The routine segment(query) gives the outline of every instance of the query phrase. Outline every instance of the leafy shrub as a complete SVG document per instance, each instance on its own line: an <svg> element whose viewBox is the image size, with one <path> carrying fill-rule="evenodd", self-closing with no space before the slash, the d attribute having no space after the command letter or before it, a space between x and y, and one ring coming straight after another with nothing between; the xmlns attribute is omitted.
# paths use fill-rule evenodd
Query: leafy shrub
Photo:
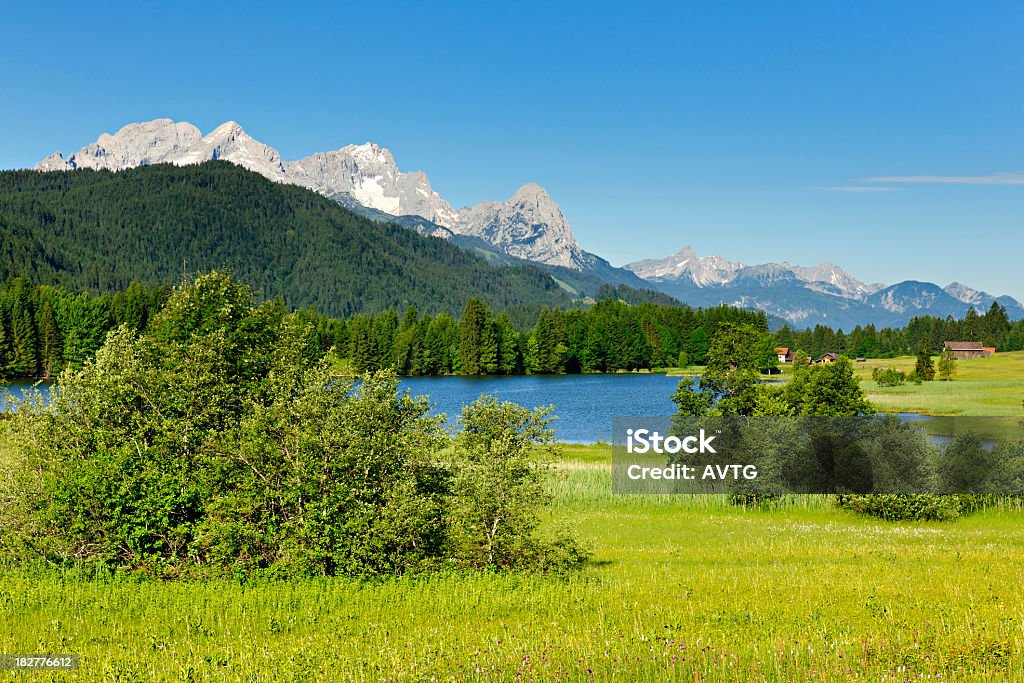
<svg viewBox="0 0 1024 683"><path fill-rule="evenodd" d="M904 385L907 379L907 375L902 371L894 369L885 369L875 368L872 372L872 378L880 387L891 387Z"/></svg>
<svg viewBox="0 0 1024 683"><path fill-rule="evenodd" d="M130 570L167 578L191 575L384 575L420 570L443 564L528 568L576 564L586 554L567 541L547 545L535 537L539 508L546 503L543 470L530 459L534 444L551 442L545 415L485 398L466 408L452 463L438 460L451 444L440 417L429 417L429 401L399 391L394 373L371 374L358 381L337 376L310 341L309 328L273 302L255 306L251 290L223 273L210 273L174 293L143 335L123 327L111 333L93 361L63 374L48 406L37 396L24 403L9 423L18 455L9 486L12 495L0 498L0 542L26 557Z"/></svg>
<svg viewBox="0 0 1024 683"><path fill-rule="evenodd" d="M463 430L454 439L454 471L453 540L456 557L472 566L536 566L555 571L581 563L587 553L570 536L564 533L552 543L543 542L534 535L540 521L537 511L550 501L544 486L550 472L549 456L553 455L554 431L551 427L550 407L529 410L511 402L500 402L492 397L482 396L477 401L464 407L459 422Z"/></svg>
<svg viewBox="0 0 1024 683"><path fill-rule="evenodd" d="M926 520L943 521L952 520L978 509L982 502L981 497L974 495L899 494L850 495L844 494L835 496L835 505L839 508L891 521L906 520L922 521Z"/></svg>

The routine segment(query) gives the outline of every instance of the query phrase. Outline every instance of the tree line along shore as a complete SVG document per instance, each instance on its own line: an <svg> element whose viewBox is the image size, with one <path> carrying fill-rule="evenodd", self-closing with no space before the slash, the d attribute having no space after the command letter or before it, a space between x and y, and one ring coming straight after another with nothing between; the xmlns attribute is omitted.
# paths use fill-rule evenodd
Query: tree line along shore
<svg viewBox="0 0 1024 683"><path fill-rule="evenodd" d="M568 309L521 305L495 310L479 297L469 298L460 316L420 314L413 305L401 312L391 309L376 313L358 313L345 318L328 316L308 307L295 313L312 327L314 344L352 374L389 368L400 375L501 375L631 371L704 365L711 340L723 324L749 324L767 333L768 318L762 313L724 306L703 309L650 303L627 303L609 286L592 304ZM167 284L145 285L135 282L117 293L71 292L61 287L35 284L20 276L0 285L0 378L49 378L67 366L78 367L98 350L111 330L124 325L138 333L161 310L174 289ZM926 351L939 353L945 340L979 341L1002 352L1024 349L1024 321L1011 322L997 302L982 316L971 309L963 319L920 317L901 329L857 327L848 332L822 327L799 331L784 326L766 338L760 363L765 372L775 367L777 345L801 350L815 358L827 353L866 358L889 358ZM286 302L275 298L271 304L288 311Z"/></svg>

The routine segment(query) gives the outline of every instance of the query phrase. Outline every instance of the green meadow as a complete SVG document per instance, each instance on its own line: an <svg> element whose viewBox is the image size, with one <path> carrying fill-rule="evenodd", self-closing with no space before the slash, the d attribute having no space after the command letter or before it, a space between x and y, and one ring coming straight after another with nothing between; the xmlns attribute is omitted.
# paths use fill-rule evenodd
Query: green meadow
<svg viewBox="0 0 1024 683"><path fill-rule="evenodd" d="M914 367L917 358L909 356L890 359L870 359L864 362L855 363L855 368L870 401L881 410L892 412L913 412L931 415L1002 416L1024 416L1024 352L998 353L990 358L960 360L957 364L957 373L951 381L936 380L918 385L911 384L895 387L880 387L871 380L871 370L876 367L884 369L891 368L910 372Z"/></svg>
<svg viewBox="0 0 1024 683"><path fill-rule="evenodd" d="M82 664L77 672L5 674L12 680L109 681L507 681L526 680L607 681L902 681L907 680L1024 681L1024 512L1004 506L948 523L886 523L833 509L825 497L791 498L770 509L737 508L716 497L615 496L610 493L610 448L599 446L567 446L552 483L554 498L545 525L569 524L592 545L593 558L581 573L567 576L444 573L364 582L351 579L246 584L226 581L165 583L20 567L0 572L0 653L78 653Z"/></svg>

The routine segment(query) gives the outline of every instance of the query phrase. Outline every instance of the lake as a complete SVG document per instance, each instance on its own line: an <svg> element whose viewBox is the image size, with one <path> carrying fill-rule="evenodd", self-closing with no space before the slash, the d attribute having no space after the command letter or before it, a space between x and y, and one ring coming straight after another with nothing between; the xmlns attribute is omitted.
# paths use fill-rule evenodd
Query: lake
<svg viewBox="0 0 1024 683"><path fill-rule="evenodd" d="M489 377L427 377L403 378L400 383L415 395L429 395L435 405L434 412L447 414L450 420L460 413L462 406L483 394L495 395L501 400L513 402L528 408L553 404L557 420L553 423L558 441L580 443L591 443L610 440L612 420L615 416L640 415L658 416L675 414L676 408L670 399L682 377L659 374L624 373L599 375L540 375Z"/></svg>
<svg viewBox="0 0 1024 683"><path fill-rule="evenodd" d="M590 443L609 440L613 416L640 415L660 416L673 414L676 408L670 399L682 378L652 373L621 373L623 374L483 377L414 377L401 379L401 386L410 390L413 395L428 395L434 405L433 414L444 413L452 420L461 412L461 407L483 394L495 395L502 400L514 402L528 408L554 404L556 438L562 442ZM20 397L25 389L31 386L33 382L13 381L7 387L13 396Z"/></svg>
<svg viewBox="0 0 1024 683"><path fill-rule="evenodd" d="M401 378L400 385L415 395L428 395L433 405L432 414L446 413L451 423L464 406L484 393L530 408L552 404L557 418L553 423L558 441L576 443L610 442L612 418L618 416L666 416L674 414L676 409L670 398L683 378L651 373L624 373L597 375L540 375L485 377L417 377ZM33 382L16 380L8 384L8 389L13 397L19 397ZM912 413L901 413L901 419L908 421L926 420L930 418ZM950 437L932 436L934 441L947 442ZM994 442L984 444L991 449ZM49 383L40 383L43 388Z"/></svg>

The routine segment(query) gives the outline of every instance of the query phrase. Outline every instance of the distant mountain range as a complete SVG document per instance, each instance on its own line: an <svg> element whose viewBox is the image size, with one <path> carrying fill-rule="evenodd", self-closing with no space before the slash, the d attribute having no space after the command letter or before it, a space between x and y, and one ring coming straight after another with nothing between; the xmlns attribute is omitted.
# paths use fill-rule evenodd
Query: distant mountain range
<svg viewBox="0 0 1024 683"><path fill-rule="evenodd" d="M863 283L838 266L827 262L811 267L792 266L788 263L749 265L727 261L717 256L700 257L689 245L671 256L661 259L637 261L624 266L663 291L694 306L726 304L759 309L782 318L795 328L820 324L848 330L857 325L902 326L912 317L924 314L961 317L972 307L983 314L995 301L1005 307L1010 318L1024 318L1024 306L1010 296L995 296L954 282L942 288L934 284L909 280L892 285Z"/></svg>
<svg viewBox="0 0 1024 683"><path fill-rule="evenodd" d="M955 282L943 288L929 282L904 281L893 285L865 284L831 262L808 267L779 264L744 265L716 256L701 257L689 246L666 258L639 261L619 268L580 247L564 214L544 189L530 182L521 187L506 201L485 201L456 210L434 190L423 171L401 172L390 151L375 144L349 145L336 151L320 152L295 161L283 160L277 150L249 136L236 122L226 122L206 135L190 123L161 119L126 125L113 135L103 134L95 142L66 157L56 152L36 165L37 170L52 171L88 168L115 171L160 163L189 165L211 160L227 160L277 182L306 187L376 221L395 222L424 235L440 237L498 264L537 263L572 295L595 292L603 283L655 289L693 306L726 304L761 309L797 328L821 324L848 329L856 325L900 326L918 314L963 316L971 306L983 313L995 300L1005 307L1011 318L1024 318L1024 306L1011 297L990 295Z"/></svg>

